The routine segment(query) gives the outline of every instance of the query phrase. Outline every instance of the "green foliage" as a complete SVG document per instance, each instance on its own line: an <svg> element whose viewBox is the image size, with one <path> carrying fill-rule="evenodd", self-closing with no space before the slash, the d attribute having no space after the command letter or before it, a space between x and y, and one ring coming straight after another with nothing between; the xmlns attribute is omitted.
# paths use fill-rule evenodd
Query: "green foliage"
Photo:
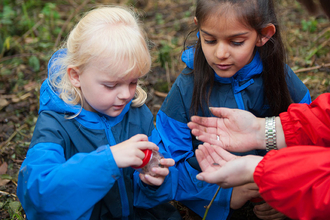
<svg viewBox="0 0 330 220"><path fill-rule="evenodd" d="M0 10L0 58L5 54L9 55L14 54L18 51L30 50L30 52L41 49L52 49L57 35L60 33L61 29L59 24L63 23L58 9L55 3L38 0L23 0L25 1L18 0L8 1L4 0L4 6ZM36 65L32 67L38 69Z"/></svg>
<svg viewBox="0 0 330 220"><path fill-rule="evenodd" d="M160 92L167 93L169 92L168 87L169 89L168 84L167 82L162 80L159 80L155 83L154 88L155 90Z"/></svg>
<svg viewBox="0 0 330 220"><path fill-rule="evenodd" d="M160 25L165 23L163 16L164 15L160 13L156 13L156 18L155 16L156 22L159 26Z"/></svg>
<svg viewBox="0 0 330 220"><path fill-rule="evenodd" d="M14 201L10 199L11 200L8 200L4 203L0 203L0 208L3 209L7 210L12 219L19 220L24 220L24 218L21 213L22 209L22 207L19 201Z"/></svg>
<svg viewBox="0 0 330 220"><path fill-rule="evenodd" d="M38 71L40 70L40 63L39 59L35 56L31 56L29 59L29 66L32 67L33 71L37 72Z"/></svg>
<svg viewBox="0 0 330 220"><path fill-rule="evenodd" d="M0 14L0 21L1 25L12 25L13 23L14 18L16 15L15 11L8 5L6 5L3 7L3 11Z"/></svg>
<svg viewBox="0 0 330 220"><path fill-rule="evenodd" d="M174 48L165 41L161 41L160 44L161 44L159 49L158 52L158 60L163 68L167 67L166 66L166 64L167 62L170 68L171 66L172 61L171 58L171 53L173 49Z"/></svg>
<svg viewBox="0 0 330 220"><path fill-rule="evenodd" d="M315 19L311 19L307 21L305 20L303 20L301 21L302 25L302 29L303 31L307 31L313 33L317 30L318 21Z"/></svg>

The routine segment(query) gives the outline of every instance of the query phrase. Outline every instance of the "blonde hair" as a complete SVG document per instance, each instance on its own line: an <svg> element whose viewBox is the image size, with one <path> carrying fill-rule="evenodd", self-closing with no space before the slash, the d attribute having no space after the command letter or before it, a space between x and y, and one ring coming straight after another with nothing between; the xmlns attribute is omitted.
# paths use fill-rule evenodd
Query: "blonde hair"
<svg viewBox="0 0 330 220"><path fill-rule="evenodd" d="M57 92L62 100L67 103L75 105L80 104L83 108L83 101L80 89L73 86L70 81L67 72L67 67L70 65L78 68L82 72L88 63L99 58L109 58L104 66L99 68L107 69L111 67L112 73L123 77L134 72L138 72L136 77L141 77L148 73L151 67L151 59L150 54L146 40L145 34L139 24L138 19L135 13L129 9L117 6L108 6L94 9L84 15L83 17L76 25L70 33L67 40L62 47L68 48L66 55L59 55L54 61L52 65L49 69L49 80L53 90ZM132 104L132 107L139 107L143 105L147 97L146 93L138 84ZM125 72L119 72L124 63L127 68Z"/></svg>

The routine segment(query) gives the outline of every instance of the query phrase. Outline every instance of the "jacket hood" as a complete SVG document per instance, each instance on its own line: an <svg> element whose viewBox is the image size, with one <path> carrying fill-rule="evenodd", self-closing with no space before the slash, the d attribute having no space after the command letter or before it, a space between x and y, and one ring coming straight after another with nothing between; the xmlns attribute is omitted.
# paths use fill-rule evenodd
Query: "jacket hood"
<svg viewBox="0 0 330 220"><path fill-rule="evenodd" d="M224 78L219 76L214 72L215 76L215 80L222 83L230 83L234 80L241 81L245 81L250 79L254 76L260 74L263 70L263 65L258 51L256 51L255 55L252 61L237 72L231 77L229 78ZM184 51L181 57L182 61L186 64L188 68L193 69L194 69L194 58L195 48L191 47Z"/></svg>
<svg viewBox="0 0 330 220"><path fill-rule="evenodd" d="M102 114L88 111L84 109L81 109L81 105L72 105L64 102L59 96L59 92L53 87L51 85L49 81L53 76L56 72L60 70L60 66L53 66L53 64L57 59L61 57L66 56L67 51L66 49L62 49L55 52L51 58L48 64L48 77L42 84L40 91L40 102L39 115L42 111L46 111L48 110L69 115L74 115L79 113L80 114L76 117L82 120L88 122L92 122L99 123L99 119ZM111 116L102 115L104 116L114 123L116 123L122 119L129 109L132 101L127 104L119 116L115 117L109 117Z"/></svg>

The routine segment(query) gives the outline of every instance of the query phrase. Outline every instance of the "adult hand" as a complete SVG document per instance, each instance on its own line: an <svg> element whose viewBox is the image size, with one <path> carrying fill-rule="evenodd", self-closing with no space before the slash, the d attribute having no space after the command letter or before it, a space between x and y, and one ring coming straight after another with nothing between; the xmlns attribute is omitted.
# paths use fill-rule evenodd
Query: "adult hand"
<svg viewBox="0 0 330 220"><path fill-rule="evenodd" d="M255 149L265 149L264 119L255 117L252 113L243 110L224 108L210 108L212 113L217 117L205 117L193 116L187 126L192 130L192 134L196 136L197 139L210 144L217 145L229 151L236 152L244 152Z"/></svg>
<svg viewBox="0 0 330 220"><path fill-rule="evenodd" d="M261 203L263 204L255 205L253 210L257 217L264 220L282 220L287 218L285 215L272 208L268 203Z"/></svg>
<svg viewBox="0 0 330 220"><path fill-rule="evenodd" d="M156 175L152 176L148 174L144 175L145 174L139 174L140 180L149 185L153 185L160 186L164 181L164 180L169 173L169 167L174 166L175 162L173 159L168 158L164 158L160 160L160 164L164 167L153 167L151 171Z"/></svg>
<svg viewBox="0 0 330 220"><path fill-rule="evenodd" d="M207 143L202 144L204 145L200 145L196 151L196 157L201 168L203 172L202 172L197 175L197 179L211 183L215 183L224 188L226 188L243 185L245 184L254 182L253 175L255 168L262 159L262 157L260 156L249 155L241 157L236 156L221 148Z"/></svg>

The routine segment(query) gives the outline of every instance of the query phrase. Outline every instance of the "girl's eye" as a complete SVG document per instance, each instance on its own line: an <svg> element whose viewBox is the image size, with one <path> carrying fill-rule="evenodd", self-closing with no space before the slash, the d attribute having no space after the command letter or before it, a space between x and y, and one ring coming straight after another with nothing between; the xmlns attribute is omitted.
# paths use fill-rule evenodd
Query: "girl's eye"
<svg viewBox="0 0 330 220"><path fill-rule="evenodd" d="M206 40L206 39L203 41L207 44L213 44L217 41L213 40Z"/></svg>
<svg viewBox="0 0 330 220"><path fill-rule="evenodd" d="M135 85L139 82L138 81L135 81L131 82L131 84Z"/></svg>
<svg viewBox="0 0 330 220"><path fill-rule="evenodd" d="M115 88L116 85L104 85L107 89L111 89Z"/></svg>
<svg viewBox="0 0 330 220"><path fill-rule="evenodd" d="M232 44L235 46L240 46L244 44L244 41L238 42L232 41Z"/></svg>

